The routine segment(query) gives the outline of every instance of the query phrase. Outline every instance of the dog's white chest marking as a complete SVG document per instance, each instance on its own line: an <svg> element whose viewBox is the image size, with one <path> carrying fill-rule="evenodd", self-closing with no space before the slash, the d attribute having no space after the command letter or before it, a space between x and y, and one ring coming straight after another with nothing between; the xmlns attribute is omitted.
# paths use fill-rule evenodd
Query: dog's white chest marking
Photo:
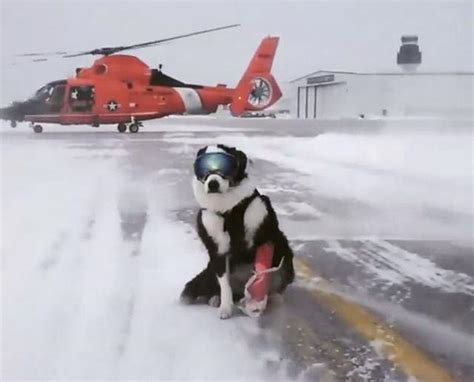
<svg viewBox="0 0 474 382"><path fill-rule="evenodd" d="M230 237L228 233L224 231L224 218L221 216L211 211L207 210L202 210L202 222L208 234L213 240L217 246L217 250L219 255L225 254L229 251L230 247Z"/></svg>
<svg viewBox="0 0 474 382"><path fill-rule="evenodd" d="M244 218L245 238L248 248L252 247L253 243L254 236L257 230L263 222L268 213L265 203L258 197L253 200L245 211Z"/></svg>

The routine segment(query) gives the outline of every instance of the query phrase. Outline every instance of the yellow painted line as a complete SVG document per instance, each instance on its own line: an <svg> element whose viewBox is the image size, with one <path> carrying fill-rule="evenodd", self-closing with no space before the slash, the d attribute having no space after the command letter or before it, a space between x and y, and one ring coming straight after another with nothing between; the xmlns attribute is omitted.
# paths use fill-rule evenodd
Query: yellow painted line
<svg viewBox="0 0 474 382"><path fill-rule="evenodd" d="M420 381L433 382L446 382L455 381L454 377L446 370L432 360L420 349L406 340L398 333L386 325L376 316L358 304L348 300L330 291L330 283L319 276L303 261L299 259L295 259L295 264L297 272L300 276L309 281L316 280L318 284L324 290L318 289L311 289L310 292L318 301L328 307L340 318L352 327L370 341L377 341L380 345L380 350L384 355L390 361L408 376L412 376L416 378Z"/></svg>

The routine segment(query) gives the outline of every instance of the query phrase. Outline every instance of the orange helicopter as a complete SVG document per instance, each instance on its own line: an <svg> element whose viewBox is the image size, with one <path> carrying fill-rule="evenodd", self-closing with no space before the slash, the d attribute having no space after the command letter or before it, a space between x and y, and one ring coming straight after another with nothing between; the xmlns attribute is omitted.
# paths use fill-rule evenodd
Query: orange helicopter
<svg viewBox="0 0 474 382"><path fill-rule="evenodd" d="M216 112L219 105L229 105L232 114L237 117L246 111L260 111L274 104L282 96L281 91L271 72L272 65L279 39L278 37L268 37L263 39L239 82L235 88L229 88L225 85L207 86L184 83L163 73L160 69L152 69L135 56L115 54L122 51L153 46L161 43L238 26L234 24L144 43L126 46L101 48L75 54L65 54L61 52L49 53L66 57L73 57L85 55L103 55L89 68L77 68L75 77L48 83L37 91L33 97L23 102L15 102L9 106L0 110L0 119L10 121L12 127L16 126L17 122L28 121L36 134L44 131L40 123L48 123L64 125L86 124L97 127L103 124L116 124L119 132L137 133L143 121L178 114L208 114ZM30 53L23 56L40 56L42 53ZM44 57L33 61L46 61Z"/></svg>

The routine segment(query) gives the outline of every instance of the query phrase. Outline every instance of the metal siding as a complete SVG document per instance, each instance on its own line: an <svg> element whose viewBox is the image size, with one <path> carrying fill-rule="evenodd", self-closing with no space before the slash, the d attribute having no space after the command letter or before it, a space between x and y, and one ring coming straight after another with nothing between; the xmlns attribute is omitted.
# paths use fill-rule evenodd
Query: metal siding
<svg viewBox="0 0 474 382"><path fill-rule="evenodd" d="M305 87L300 87L299 90L299 99L298 114L298 118L305 118L305 107L306 101L305 96L306 92L304 88Z"/></svg>
<svg viewBox="0 0 474 382"><path fill-rule="evenodd" d="M297 89L297 118L300 118L300 95L301 89L299 86Z"/></svg>
<svg viewBox="0 0 474 382"><path fill-rule="evenodd" d="M309 119L313 119L314 117L314 104L315 100L314 93L315 86L309 86L311 87L307 87L307 102L308 106L307 111L307 118Z"/></svg>
<svg viewBox="0 0 474 382"><path fill-rule="evenodd" d="M308 107L309 93L309 89L310 88L306 87L305 98L305 119L308 119Z"/></svg>
<svg viewBox="0 0 474 382"><path fill-rule="evenodd" d="M316 119L317 117L317 108L318 96L317 87L314 87L314 105L313 118Z"/></svg>

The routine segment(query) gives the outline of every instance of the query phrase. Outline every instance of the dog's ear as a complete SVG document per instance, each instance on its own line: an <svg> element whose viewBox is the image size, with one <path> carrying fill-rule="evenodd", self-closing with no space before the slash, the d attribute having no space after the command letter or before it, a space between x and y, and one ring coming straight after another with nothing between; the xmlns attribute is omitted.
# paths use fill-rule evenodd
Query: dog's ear
<svg viewBox="0 0 474 382"><path fill-rule="evenodd" d="M237 174L238 179L242 179L245 178L246 174L247 162L247 158L246 154L242 151L238 150L235 150L235 154L238 160L239 165L238 166L238 176Z"/></svg>
<svg viewBox="0 0 474 382"><path fill-rule="evenodd" d="M208 146L206 146L198 150L197 155L196 153L196 157L198 157L206 152Z"/></svg>
<svg viewBox="0 0 474 382"><path fill-rule="evenodd" d="M230 154L236 158L238 163L238 167L236 177L236 181L240 181L246 177L247 159L247 158L246 154L242 151L241 151L236 148L220 144L216 146L221 149Z"/></svg>

